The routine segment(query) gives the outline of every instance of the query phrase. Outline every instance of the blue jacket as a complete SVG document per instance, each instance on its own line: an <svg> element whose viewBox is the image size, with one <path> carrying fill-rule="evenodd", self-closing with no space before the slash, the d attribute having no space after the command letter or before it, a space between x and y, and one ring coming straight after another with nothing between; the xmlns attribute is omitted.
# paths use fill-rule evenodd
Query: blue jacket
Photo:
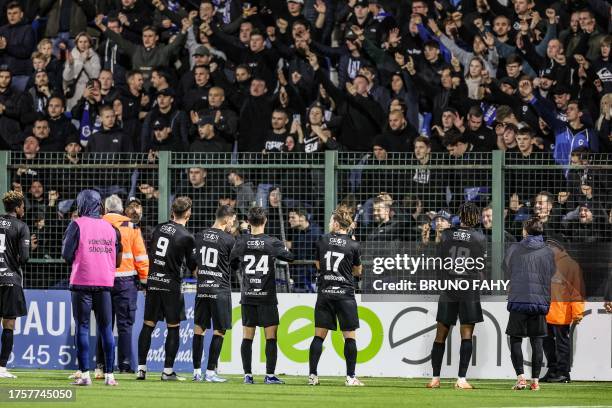
<svg viewBox="0 0 612 408"><path fill-rule="evenodd" d="M507 251L503 266L506 273L506 278L510 278L510 287L508 297L507 311L540 315L546 315L549 309L551 297L551 280L556 270L553 251L545 245L542 236L530 236L518 243L512 244Z"/></svg>
<svg viewBox="0 0 612 408"><path fill-rule="evenodd" d="M569 165L571 160L571 152L580 147L587 147L593 152L599 152L599 141L597 133L591 128L584 126L577 129L572 128L569 124L559 119L548 103L537 98L533 98L529 103L534 106L537 112L553 131L555 136L555 143L553 155L556 162L562 165Z"/></svg>

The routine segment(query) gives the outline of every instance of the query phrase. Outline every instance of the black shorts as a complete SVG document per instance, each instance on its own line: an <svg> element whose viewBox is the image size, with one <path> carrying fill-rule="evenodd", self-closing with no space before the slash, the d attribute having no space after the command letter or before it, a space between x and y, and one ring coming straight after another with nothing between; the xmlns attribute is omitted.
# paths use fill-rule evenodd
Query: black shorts
<svg viewBox="0 0 612 408"><path fill-rule="evenodd" d="M145 301L144 320L156 322L159 321L166 321L166 323L174 324L186 320L185 311L185 305L183 293L170 292L166 291L148 290L145 296Z"/></svg>
<svg viewBox="0 0 612 408"><path fill-rule="evenodd" d="M338 321L341 331L353 331L359 328L359 320L356 299L330 299L318 295L315 307L315 327L336 331Z"/></svg>
<svg viewBox="0 0 612 408"><path fill-rule="evenodd" d="M230 330L232 327L232 311L231 294L218 294L216 299L207 297L196 297L194 317L194 323L202 328L211 329L211 318L212 320L212 328L216 330Z"/></svg>
<svg viewBox="0 0 612 408"><path fill-rule="evenodd" d="M11 319L27 315L27 311L25 298L23 288L17 285L10 286L0 286L0 317L8 319Z"/></svg>
<svg viewBox="0 0 612 408"><path fill-rule="evenodd" d="M528 314L510 311L509 318L506 330L507 335L515 337L547 337L547 329L546 316L543 315Z"/></svg>
<svg viewBox="0 0 612 408"><path fill-rule="evenodd" d="M456 325L457 319L458 317L461 324L474 324L485 321L484 320L480 301L459 301L451 300L443 294L441 294L438 306L436 321L444 324L448 326Z"/></svg>
<svg viewBox="0 0 612 408"><path fill-rule="evenodd" d="M279 323L279 319L278 306L274 304L260 304L256 305L252 304L241 304L242 323L243 327L262 327L277 326Z"/></svg>

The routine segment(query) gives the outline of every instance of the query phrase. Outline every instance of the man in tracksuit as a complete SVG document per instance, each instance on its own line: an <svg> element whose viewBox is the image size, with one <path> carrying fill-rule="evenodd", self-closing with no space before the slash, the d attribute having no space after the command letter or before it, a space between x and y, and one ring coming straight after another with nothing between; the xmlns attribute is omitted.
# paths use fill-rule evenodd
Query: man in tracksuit
<svg viewBox="0 0 612 408"><path fill-rule="evenodd" d="M70 289L72 293L72 302L73 316L76 323L76 346L80 375L74 380L73 385L85 386L92 385L89 370L89 344L90 316L93 309L98 327L103 343L105 358L105 384L111 386L117 385L112 372L114 361L114 339L112 329L112 308L110 291L114 284L116 268L120 266L122 257L121 236L118 230L101 218L101 196L96 190L82 190L77 197L78 218L70 223L65 233L62 248L62 258L73 267L70 278Z"/></svg>
<svg viewBox="0 0 612 408"><path fill-rule="evenodd" d="M545 245L543 237L544 225L539 217L533 217L525 221L523 228L523 240L509 247L504 262L504 269L510 280L507 309L510 313L506 333L510 338L511 359L517 376L517 381L512 390L522 390L528 388L523 367L522 339L528 336L532 349L532 381L529 388L533 391L539 390L539 376L543 359L543 338L547 336L546 316L549 310L550 304L551 279L556 269L553 251Z"/></svg>
<svg viewBox="0 0 612 408"><path fill-rule="evenodd" d="M130 218L123 215L123 205L121 199L116 195L112 195L104 201L105 214L102 218L118 229L121 235L122 253L122 261L115 274L114 286L111 292L113 315L113 321L116 321L118 336L118 368L121 373L134 373L132 366L132 328L134 323L137 300L138 284L145 285L147 280L149 265L148 256L141 232L139 227L131 222ZM98 336L96 378L101 377L104 367L104 354L102 345L101 336Z"/></svg>

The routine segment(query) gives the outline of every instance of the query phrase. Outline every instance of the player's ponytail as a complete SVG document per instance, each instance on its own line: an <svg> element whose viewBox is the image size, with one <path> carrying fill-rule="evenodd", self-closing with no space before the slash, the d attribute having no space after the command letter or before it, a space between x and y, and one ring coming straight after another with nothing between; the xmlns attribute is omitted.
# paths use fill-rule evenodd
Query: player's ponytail
<svg viewBox="0 0 612 408"><path fill-rule="evenodd" d="M344 230L348 230L353 222L353 209L345 205L341 205L337 207L332 216L333 220L339 225L340 229Z"/></svg>

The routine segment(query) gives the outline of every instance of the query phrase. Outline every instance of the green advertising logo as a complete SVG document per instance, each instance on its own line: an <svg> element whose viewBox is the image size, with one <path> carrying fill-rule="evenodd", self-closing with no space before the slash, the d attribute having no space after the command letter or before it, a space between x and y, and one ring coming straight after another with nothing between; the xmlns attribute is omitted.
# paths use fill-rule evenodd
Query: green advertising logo
<svg viewBox="0 0 612 408"><path fill-rule="evenodd" d="M286 311L281 317L278 332L278 345L282 353L290 360L297 363L307 363L309 358L309 350L297 348L296 345L314 336L314 308L309 306L296 306ZM358 310L360 320L368 325L371 333L370 343L363 349L359 350L357 363L364 363L373 359L381 349L384 335L382 322L372 310L359 305ZM220 357L221 362L230 362L232 357L232 330L227 330ZM331 332L332 345L338 356L344 359L344 341L341 331ZM260 328L260 350L261 362L265 361L265 338L263 328ZM241 319L241 310L238 306L232 309L232 326ZM290 331L291 324L300 319L305 319L310 323Z"/></svg>

